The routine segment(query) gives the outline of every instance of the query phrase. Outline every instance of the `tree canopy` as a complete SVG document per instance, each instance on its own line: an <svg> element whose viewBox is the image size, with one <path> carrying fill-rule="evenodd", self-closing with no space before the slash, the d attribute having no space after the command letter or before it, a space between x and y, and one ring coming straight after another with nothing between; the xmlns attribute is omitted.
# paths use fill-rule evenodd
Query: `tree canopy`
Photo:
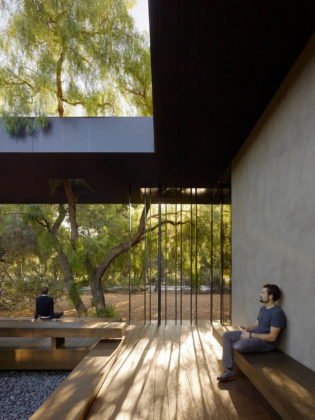
<svg viewBox="0 0 315 420"><path fill-rule="evenodd" d="M152 103L149 46L145 35L138 33L129 12L134 2L130 0L48 0L1 0L2 13L6 16L0 39L0 99L2 114L12 116L68 116L74 113L92 116L121 115L152 115Z"/></svg>

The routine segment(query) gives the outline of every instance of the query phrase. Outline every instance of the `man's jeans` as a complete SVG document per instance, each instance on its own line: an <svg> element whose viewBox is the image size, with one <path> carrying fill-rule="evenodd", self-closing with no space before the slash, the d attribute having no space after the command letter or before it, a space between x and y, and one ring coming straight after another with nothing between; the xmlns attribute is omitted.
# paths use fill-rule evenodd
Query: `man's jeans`
<svg viewBox="0 0 315 420"><path fill-rule="evenodd" d="M274 350L276 346L276 342L267 342L267 341L255 338L241 340L240 338L242 331L232 331L223 333L223 364L225 368L233 368L232 348L240 352L266 352Z"/></svg>

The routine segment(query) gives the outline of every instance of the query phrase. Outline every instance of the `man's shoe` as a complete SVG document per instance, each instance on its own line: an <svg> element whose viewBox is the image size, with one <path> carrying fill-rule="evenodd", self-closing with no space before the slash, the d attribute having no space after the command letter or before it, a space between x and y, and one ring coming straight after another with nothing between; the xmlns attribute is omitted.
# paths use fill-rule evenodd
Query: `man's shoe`
<svg viewBox="0 0 315 420"><path fill-rule="evenodd" d="M220 382L222 382L236 377L236 373L234 369L233 370L229 370L227 369L216 379Z"/></svg>

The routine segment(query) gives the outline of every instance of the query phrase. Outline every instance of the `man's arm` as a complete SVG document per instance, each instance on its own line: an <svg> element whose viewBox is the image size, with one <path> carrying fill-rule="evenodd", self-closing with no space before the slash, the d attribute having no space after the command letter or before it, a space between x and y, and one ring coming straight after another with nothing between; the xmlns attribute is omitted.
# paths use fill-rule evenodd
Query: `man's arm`
<svg viewBox="0 0 315 420"><path fill-rule="evenodd" d="M53 319L54 313L54 302L53 298L51 298L50 303L50 315Z"/></svg>
<svg viewBox="0 0 315 420"><path fill-rule="evenodd" d="M250 334L250 332L243 331L240 338L243 339L249 339L251 335L252 338L256 338L270 342L275 342L280 332L281 328L275 327L271 327L270 329L270 333L268 334L260 334L254 333Z"/></svg>
<svg viewBox="0 0 315 420"><path fill-rule="evenodd" d="M35 310L34 319L33 317L32 322L35 322L37 320L38 316L37 302L37 298L36 301L35 306Z"/></svg>
<svg viewBox="0 0 315 420"><path fill-rule="evenodd" d="M244 329L248 332L250 332L254 330L254 329L258 327L258 320L256 320L255 324L251 326L247 327L242 327L242 329Z"/></svg>

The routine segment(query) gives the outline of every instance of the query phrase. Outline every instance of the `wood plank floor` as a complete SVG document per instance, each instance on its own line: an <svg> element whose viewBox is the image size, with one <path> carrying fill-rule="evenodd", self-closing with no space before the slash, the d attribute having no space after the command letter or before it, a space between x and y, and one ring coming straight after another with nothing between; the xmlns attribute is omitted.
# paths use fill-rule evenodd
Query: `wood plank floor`
<svg viewBox="0 0 315 420"><path fill-rule="evenodd" d="M185 322L181 325L175 325L174 321L169 321L167 325L157 326L156 322L149 325L132 324L128 327L125 341L112 368L108 373L100 390L86 418L95 420L114 419L161 419L165 420L172 419L186 420L203 419L256 419L279 419L279 417L244 376L240 376L237 380L218 385L216 378L221 370L222 349L212 336L210 322L200 321L197 326Z"/></svg>

